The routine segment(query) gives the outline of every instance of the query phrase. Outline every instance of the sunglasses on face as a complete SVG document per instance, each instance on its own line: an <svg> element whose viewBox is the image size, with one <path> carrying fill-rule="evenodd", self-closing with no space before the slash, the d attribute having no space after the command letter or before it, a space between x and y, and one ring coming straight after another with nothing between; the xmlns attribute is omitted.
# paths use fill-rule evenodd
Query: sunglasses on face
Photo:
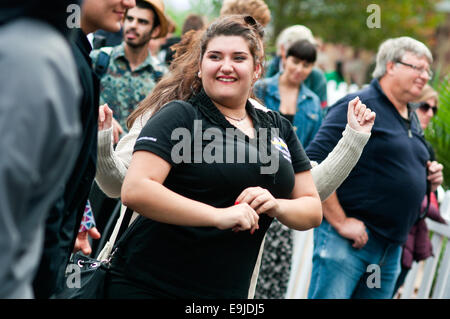
<svg viewBox="0 0 450 319"><path fill-rule="evenodd" d="M415 104L417 109L421 109L424 113L428 112L430 108L431 108L433 112L433 116L437 114L438 110L437 106L431 106L426 102L420 102Z"/></svg>

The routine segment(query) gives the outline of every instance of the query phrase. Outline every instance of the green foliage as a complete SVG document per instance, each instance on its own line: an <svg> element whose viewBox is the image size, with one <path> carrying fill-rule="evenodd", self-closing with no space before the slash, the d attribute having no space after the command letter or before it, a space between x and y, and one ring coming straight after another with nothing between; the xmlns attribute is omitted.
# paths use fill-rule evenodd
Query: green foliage
<svg viewBox="0 0 450 319"><path fill-rule="evenodd" d="M210 20L215 17L219 16L221 5L221 1L219 0L189 0L189 1L191 8L190 12L193 13L204 15L206 18Z"/></svg>
<svg viewBox="0 0 450 319"><path fill-rule="evenodd" d="M443 186L446 190L450 188L450 76L446 75L435 87L435 88L439 95L439 107L437 115L433 117L425 132L426 139L432 144L435 151L438 162L444 165L443 176L444 174L444 181Z"/></svg>
<svg viewBox="0 0 450 319"><path fill-rule="evenodd" d="M441 0L393 0L363 0L359 1L347 0L265 0L271 10L272 15L273 33L276 37L284 27L296 24L302 24L310 28L315 36L319 36L328 42L343 43L358 48L363 48L376 51L380 43L387 38L402 36L411 36L428 44L431 34L444 17L435 11L435 4ZM380 28L369 28L367 24L368 19L374 11L368 11L369 4L378 4L380 11Z"/></svg>
<svg viewBox="0 0 450 319"><path fill-rule="evenodd" d="M190 9L186 11L179 10L176 8L169 6L166 7L166 11L169 16L175 21L177 25L177 29L175 34L180 37L183 24L186 18L190 14L197 14L201 15L205 17L206 21L210 21L219 16L220 10L222 4L222 0L189 0Z"/></svg>
<svg viewBox="0 0 450 319"><path fill-rule="evenodd" d="M170 7L169 7L167 8L166 9L166 14L170 16L176 24L177 29L176 27L175 34L176 36L180 36L181 34L182 27L185 19L189 13L190 12L183 11L179 11L174 9Z"/></svg>

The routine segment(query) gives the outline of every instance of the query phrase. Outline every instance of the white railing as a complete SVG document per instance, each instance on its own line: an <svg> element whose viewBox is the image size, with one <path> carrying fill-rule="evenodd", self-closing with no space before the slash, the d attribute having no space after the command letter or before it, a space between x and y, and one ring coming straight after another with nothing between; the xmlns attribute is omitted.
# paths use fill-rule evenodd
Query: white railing
<svg viewBox="0 0 450 319"><path fill-rule="evenodd" d="M431 238L433 249L433 256L425 260L418 263L414 262L412 267L406 278L403 286L400 291L400 297L403 299L429 299L427 298L437 299L450 298L450 244L448 240L450 237L450 225L441 224L426 218L427 225L432 234Z"/></svg>
<svg viewBox="0 0 450 319"><path fill-rule="evenodd" d="M287 299L306 299L308 290L312 268L313 242L313 230L309 230L307 231L295 231L294 239L293 256L291 269L291 273L286 296Z"/></svg>
<svg viewBox="0 0 450 319"><path fill-rule="evenodd" d="M425 219L432 236L433 256L419 263L414 262L411 270L410 270L403 286L400 290L400 297L404 299L419 298L423 299L430 298L437 299L450 298L450 225L449 225L441 224L429 219ZM312 267L313 241L313 230L301 232L295 232L294 241L294 249L291 273L286 296L287 299L306 299L309 285ZM441 214L447 221L450 224L450 191L446 191L440 207Z"/></svg>
<svg viewBox="0 0 450 319"><path fill-rule="evenodd" d="M337 84L334 80L331 80L327 82L327 102L328 106L331 106L337 101L343 97L350 93L353 93L359 90L359 89L358 85L354 84L348 85L347 83L343 82L338 85Z"/></svg>

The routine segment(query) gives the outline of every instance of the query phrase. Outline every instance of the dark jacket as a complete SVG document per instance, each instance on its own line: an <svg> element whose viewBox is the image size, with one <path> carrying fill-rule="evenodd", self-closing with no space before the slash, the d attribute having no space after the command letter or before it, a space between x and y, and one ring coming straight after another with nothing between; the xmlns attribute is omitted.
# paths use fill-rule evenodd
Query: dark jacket
<svg viewBox="0 0 450 319"><path fill-rule="evenodd" d="M91 46L82 30L78 29L71 40L72 49L78 69L80 81L83 91L80 107L80 114L82 125L82 143L76 163L64 191L64 195L56 202L51 211L46 223L45 241L43 255L39 269L34 282L35 294L37 298L47 298L62 288L64 284L64 272L72 251L95 174L97 154L97 125L99 101L99 80L92 70L90 56Z"/></svg>
<svg viewBox="0 0 450 319"><path fill-rule="evenodd" d="M20 17L23 18L25 17L43 21L49 24L64 35L66 36L71 33L72 29L67 29L67 21L68 15L67 10L70 5L80 5L82 0L60 0L56 1L44 0L2 0L0 3L0 25L7 23Z"/></svg>
<svg viewBox="0 0 450 319"><path fill-rule="evenodd" d="M409 234L406 242L403 247L402 260L402 267L407 268L411 268L413 261L421 261L433 255L432 244L430 239L427 225L424 218L422 218L412 227ZM428 206L428 197L425 197L422 203L421 212L425 212L427 217L440 223L447 224L445 220L441 217L435 193L430 193L430 202Z"/></svg>
<svg viewBox="0 0 450 319"><path fill-rule="evenodd" d="M54 202L60 196L75 163L81 130L78 108L81 92L75 62L68 42L57 30L43 20L24 18L10 19L8 23L0 24L0 43L8 45L0 45L0 97L0 150L0 250L0 298L33 298L32 282L40 261L45 221Z"/></svg>
<svg viewBox="0 0 450 319"><path fill-rule="evenodd" d="M321 162L336 145L344 130L347 122L348 102L356 96L376 113L376 118L372 131L372 135L364 149L358 162L348 177L337 190L337 196L347 216L359 219L375 234L393 243L401 245L405 243L409 232L418 219L422 201L427 191L427 172L426 163L430 157L418 121L412 120L408 123L400 115L395 107L386 96L377 80L373 80L368 87L347 96L337 102L330 109L320 129L306 151L310 159Z"/></svg>

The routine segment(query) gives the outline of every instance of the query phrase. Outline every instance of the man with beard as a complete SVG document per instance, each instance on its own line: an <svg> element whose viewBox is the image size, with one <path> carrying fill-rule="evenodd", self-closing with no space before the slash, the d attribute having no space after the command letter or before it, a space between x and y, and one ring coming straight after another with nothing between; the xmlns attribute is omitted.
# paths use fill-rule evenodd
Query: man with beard
<svg viewBox="0 0 450 319"><path fill-rule="evenodd" d="M150 93L158 80L166 70L157 60L152 57L148 48L149 40L166 36L168 23L164 13L164 5L162 0L138 0L135 7L128 10L124 18L123 31L123 41L120 45L110 48L109 52L104 48L92 51L91 56L94 66L98 70L99 63L105 58L100 55L109 55L107 67L101 76L100 91L100 105L106 104L112 109L114 117L114 143L118 142L119 136L126 128L126 120L129 114L134 110L138 103Z"/></svg>

